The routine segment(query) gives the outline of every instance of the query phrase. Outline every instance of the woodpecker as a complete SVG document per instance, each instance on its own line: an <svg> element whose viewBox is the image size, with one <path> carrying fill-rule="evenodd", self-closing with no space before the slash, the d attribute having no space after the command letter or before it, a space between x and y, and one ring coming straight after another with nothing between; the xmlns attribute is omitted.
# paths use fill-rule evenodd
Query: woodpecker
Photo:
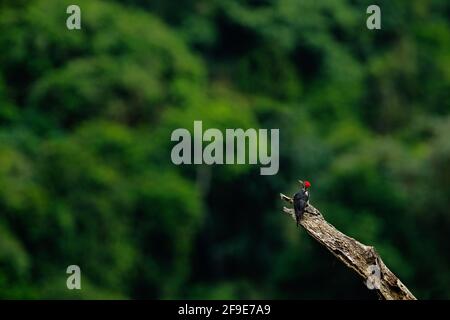
<svg viewBox="0 0 450 320"><path fill-rule="evenodd" d="M298 227L300 219L301 219L305 210L309 203L309 193L308 189L311 187L311 183L308 181L299 181L301 185L301 187L300 191L295 194L294 197L294 209L296 218L297 226Z"/></svg>

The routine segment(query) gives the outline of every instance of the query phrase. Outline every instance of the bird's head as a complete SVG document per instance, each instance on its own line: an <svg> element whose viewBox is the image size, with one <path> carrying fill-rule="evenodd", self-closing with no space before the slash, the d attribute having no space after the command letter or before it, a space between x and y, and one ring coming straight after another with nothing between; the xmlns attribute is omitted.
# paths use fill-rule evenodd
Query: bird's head
<svg viewBox="0 0 450 320"><path fill-rule="evenodd" d="M303 181L299 180L300 185L306 189L307 189L311 187L311 183L308 181Z"/></svg>

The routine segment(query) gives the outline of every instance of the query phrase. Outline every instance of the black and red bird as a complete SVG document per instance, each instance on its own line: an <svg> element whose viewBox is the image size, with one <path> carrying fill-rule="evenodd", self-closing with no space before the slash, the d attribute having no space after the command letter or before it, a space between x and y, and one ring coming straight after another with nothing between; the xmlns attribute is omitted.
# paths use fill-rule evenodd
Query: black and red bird
<svg viewBox="0 0 450 320"><path fill-rule="evenodd" d="M309 193L308 189L311 187L311 183L308 181L301 182L300 180L300 182L302 186L299 192L297 192L294 196L294 209L296 218L297 226L299 225L299 222L302 217L305 210L309 203Z"/></svg>

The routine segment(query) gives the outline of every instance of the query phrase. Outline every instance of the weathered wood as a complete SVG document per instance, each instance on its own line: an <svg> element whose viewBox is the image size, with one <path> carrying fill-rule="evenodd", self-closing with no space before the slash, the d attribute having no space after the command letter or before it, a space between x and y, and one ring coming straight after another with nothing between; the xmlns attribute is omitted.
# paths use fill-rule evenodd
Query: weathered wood
<svg viewBox="0 0 450 320"><path fill-rule="evenodd" d="M309 234L348 267L352 269L366 281L367 281L372 274L374 266L378 267L380 272L380 276L375 289L378 292L380 299L393 300L417 300L414 296L408 289L388 268L384 263L374 247L365 245L339 231L332 225L326 221L320 211L309 204L299 224L304 227ZM295 214L293 209L284 207L283 211L288 214L295 220ZM293 199L280 193L281 199L293 204Z"/></svg>

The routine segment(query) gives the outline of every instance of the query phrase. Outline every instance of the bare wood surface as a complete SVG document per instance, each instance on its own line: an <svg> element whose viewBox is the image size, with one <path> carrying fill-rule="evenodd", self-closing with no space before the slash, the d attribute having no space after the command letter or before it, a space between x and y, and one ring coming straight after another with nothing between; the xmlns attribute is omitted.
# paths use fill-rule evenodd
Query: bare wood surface
<svg viewBox="0 0 450 320"><path fill-rule="evenodd" d="M339 231L332 225L326 221L320 211L309 204L299 223L307 232L311 236L333 254L337 258L347 266L361 276L366 282L370 278L371 283L376 285L374 289L378 292L380 299L393 300L417 300L414 296L402 282L388 268L384 263L374 247L365 245ZM374 265L380 272L379 281L373 282L373 275ZM295 220L295 214L293 209L284 207L283 211L291 216ZM280 193L281 199L293 204L292 198Z"/></svg>

